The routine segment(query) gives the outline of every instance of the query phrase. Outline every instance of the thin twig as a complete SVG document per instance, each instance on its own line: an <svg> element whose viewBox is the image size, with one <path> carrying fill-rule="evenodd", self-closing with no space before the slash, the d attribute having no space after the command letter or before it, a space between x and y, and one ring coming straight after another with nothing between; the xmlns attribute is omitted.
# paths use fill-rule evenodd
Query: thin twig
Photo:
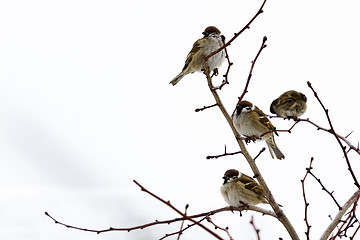
<svg viewBox="0 0 360 240"><path fill-rule="evenodd" d="M162 240L174 235L179 234L180 231L176 231L176 232L164 234L166 235L158 240ZM193 223L191 224L190 224L182 230L182 233L193 226L197 224ZM207 218L205 217L204 217L197 222L201 222L205 220Z"/></svg>
<svg viewBox="0 0 360 240"><path fill-rule="evenodd" d="M133 180L134 183L140 187L141 191L143 191L147 193L151 196L163 203L172 209L184 218L194 223L203 229L216 238L221 240L225 240L218 235L218 234L211 230L207 227L201 223L197 221L183 213L172 205L170 202L171 201L166 201L149 191L141 185L135 180Z"/></svg>
<svg viewBox="0 0 360 240"><path fill-rule="evenodd" d="M223 228L215 224L209 216L205 218L207 219L207 221L213 225L215 229L219 229L225 232L228 236L230 240L234 240L234 239L231 235L229 231L229 228L227 227Z"/></svg>
<svg viewBox="0 0 360 240"><path fill-rule="evenodd" d="M225 144L225 149L223 154L211 156L207 156L206 159L216 159L221 157L233 155L239 154L242 152L240 151L229 153L227 151L226 146Z"/></svg>
<svg viewBox="0 0 360 240"><path fill-rule="evenodd" d="M349 207L356 201L357 201L360 195L360 190L358 189L349 199L342 207L340 211L338 212L336 216L330 224L326 229L322 235L320 239L321 240L327 240L332 232L341 220L341 219L346 212Z"/></svg>
<svg viewBox="0 0 360 240"><path fill-rule="evenodd" d="M225 58L226 58L228 63L228 67L226 73L223 75L224 79L221 84L220 86L214 88L221 90L223 86L226 86L224 85L229 84L228 77L229 72L231 67L233 64L230 60L227 50L226 45L224 49L225 53ZM225 36L222 35L222 39L224 46L225 44Z"/></svg>
<svg viewBox="0 0 360 240"><path fill-rule="evenodd" d="M321 185L322 189L323 190L330 195L330 196L338 207L339 209L340 210L341 210L341 206L340 205L335 198L333 194L335 192L333 191L331 192L328 190L327 189L322 183L320 179L315 176L310 170L309 173L309 174L315 178L320 185Z"/></svg>
<svg viewBox="0 0 360 240"><path fill-rule="evenodd" d="M328 112L330 111L324 107L324 105L318 96L317 92L314 89L309 81L307 83L309 87L313 92L314 95L322 107L326 115L330 128L330 133L332 133L335 137L342 150L347 163L348 169L354 181L355 186L359 189L360 189L360 185L353 170L346 152L345 148L336 133L333 126Z"/></svg>
<svg viewBox="0 0 360 240"><path fill-rule="evenodd" d="M300 122L307 122L314 126L319 130L325 131L337 136L339 138L343 141L348 145L349 149L353 150L359 154L360 155L359 143L357 147L356 147L350 143L347 139L347 138L351 133L344 137L336 133L331 132L331 129L327 129L322 127L315 123L310 120L309 118L305 119L298 118L291 128L287 130L277 130L277 132L287 132L291 133L291 130ZM281 118L281 117L269 115L267 115L268 117L273 118Z"/></svg>
<svg viewBox="0 0 360 240"><path fill-rule="evenodd" d="M353 227L353 224L358 221L357 220L355 216L355 211L357 206L357 202L359 198L359 196L353 204L353 208L345 215L348 215L346 219L341 221L343 222L342 223L336 234L329 239L330 240L334 240L338 237L347 236L347 232L349 229L349 228Z"/></svg>
<svg viewBox="0 0 360 240"><path fill-rule="evenodd" d="M164 220L162 221L156 220L152 222L132 227L117 228L111 227L106 229L98 230L93 229L89 229L73 226L63 223L52 217L49 213L45 212L45 215L51 219L57 224L73 229L89 232L93 232L98 234L111 231L124 231L128 232L136 230L140 230L157 225L167 224L166 225L177 222L187 220L185 217L176 218L168 220ZM255 206L247 205L239 207L225 207L206 212L189 216L187 217L194 219L213 215L222 212L231 211L231 212L235 211L240 212L247 210L258 212L264 215L272 216L272 217L276 218L275 212ZM197 221L201 222L202 220Z"/></svg>
<svg viewBox="0 0 360 240"><path fill-rule="evenodd" d="M307 168L306 169L306 173L303 179L301 180L302 186L303 197L305 205L305 216L304 220L306 224L307 229L305 233L308 240L310 239L310 231L311 225L309 224L308 217L308 209L309 203L307 201L305 191L305 181L308 175L312 168L312 166L313 158L311 158L309 167Z"/></svg>
<svg viewBox="0 0 360 240"><path fill-rule="evenodd" d="M264 152L266 148L265 147L261 149L258 154L254 157L253 161L255 162L256 159Z"/></svg>
<svg viewBox="0 0 360 240"><path fill-rule="evenodd" d="M217 106L217 104L215 104L208 106L203 106L205 107L195 109L195 112L203 111L203 110L211 108Z"/></svg>
<svg viewBox="0 0 360 240"><path fill-rule="evenodd" d="M181 224L177 240L179 240L181 235L183 231L183 227L185 220L186 219L184 219ZM185 207L185 211L184 214L187 215L187 210L189 206L188 203Z"/></svg>
<svg viewBox="0 0 360 240"><path fill-rule="evenodd" d="M267 40L267 37L265 36L264 35L263 40L261 46L256 56L252 62L250 70L246 84L244 89L243 92L239 98L239 101L241 101L245 95L248 91L247 91L250 81L255 64L262 51L267 45L265 44Z"/></svg>
<svg viewBox="0 0 360 240"><path fill-rule="evenodd" d="M233 36L226 44L225 43L222 47L211 53L207 56L205 57L205 61L206 61L211 57L217 53L218 53L231 44L238 36L242 34L245 30L250 28L250 24L263 12L263 8L266 2L266 0L264 0L260 8L254 16L245 26L245 27L238 32L234 34L234 38Z"/></svg>
<svg viewBox="0 0 360 240"><path fill-rule="evenodd" d="M252 225L254 230L255 230L257 238L257 240L260 240L260 233L259 235L260 230L257 228L256 227L254 223L254 220L252 215L251 217L250 224Z"/></svg>

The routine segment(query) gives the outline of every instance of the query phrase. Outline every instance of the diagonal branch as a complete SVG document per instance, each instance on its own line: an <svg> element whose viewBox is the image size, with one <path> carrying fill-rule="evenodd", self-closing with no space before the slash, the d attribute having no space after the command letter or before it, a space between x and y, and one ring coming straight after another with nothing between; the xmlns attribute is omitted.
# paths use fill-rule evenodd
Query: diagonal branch
<svg viewBox="0 0 360 240"><path fill-rule="evenodd" d="M267 37L265 36L264 35L262 44L256 56L252 62L250 70L246 84L242 94L239 98L239 101L241 101L246 93L248 92L247 90L248 88L254 67L257 60L262 51L267 45L265 44L267 40Z"/></svg>
<svg viewBox="0 0 360 240"><path fill-rule="evenodd" d="M207 219L207 221L212 224L215 228L215 229L219 229L225 232L228 236L230 240L234 240L234 238L230 235L229 228L227 227L223 228L215 224L209 216L205 218Z"/></svg>
<svg viewBox="0 0 360 240"><path fill-rule="evenodd" d="M336 216L331 223L324 232L321 237L320 240L327 240L330 235L335 228L341 220L341 219L351 205L357 201L360 196L360 190L357 190L342 207L340 211L338 212Z"/></svg>
<svg viewBox="0 0 360 240"><path fill-rule="evenodd" d="M185 219L190 221L194 223L212 235L216 238L220 240L224 240L224 239L220 237L220 236L198 221L197 221L183 213L172 205L170 202L171 201L166 201L161 198L153 193L149 191L146 189L135 180L133 180L135 184L139 186L141 190L147 193L151 196L168 206L180 215Z"/></svg>
<svg viewBox="0 0 360 240"><path fill-rule="evenodd" d="M313 91L314 95L322 107L326 115L330 128L329 132L333 134L336 139L342 150L348 166L348 169L354 181L355 186L359 189L360 189L360 185L357 179L350 163L350 161L347 155L347 151L344 149L346 149L343 145L335 131L333 126L328 112L330 111L324 107L324 105L318 96L317 92L314 89L309 81L307 83L310 89Z"/></svg>
<svg viewBox="0 0 360 240"><path fill-rule="evenodd" d="M239 137L239 135L236 130L233 124L230 116L224 106L219 96L213 86L211 77L210 76L210 70L208 66L205 66L205 74L207 78L209 88L212 94L215 99L217 104L228 123L233 133L242 153L250 166L260 185L263 187L265 195L268 196L268 200L274 211L278 219L283 225L286 229L293 240L300 240L295 230L288 219L275 200L272 194L260 172L258 168L253 159L247 150L243 141Z"/></svg>
<svg viewBox="0 0 360 240"><path fill-rule="evenodd" d="M315 178L320 185L321 185L322 189L323 190L330 195L330 196L338 207L339 209L340 211L341 209L341 207L335 198L333 194L334 192L335 191L330 192L323 184L320 179L315 176L311 171L310 169L309 174Z"/></svg>

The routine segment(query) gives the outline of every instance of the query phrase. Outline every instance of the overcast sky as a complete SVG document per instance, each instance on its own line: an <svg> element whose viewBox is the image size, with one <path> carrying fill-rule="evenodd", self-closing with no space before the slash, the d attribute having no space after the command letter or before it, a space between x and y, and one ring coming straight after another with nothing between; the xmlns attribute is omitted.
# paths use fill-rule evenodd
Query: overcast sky
<svg viewBox="0 0 360 240"><path fill-rule="evenodd" d="M202 36L201 32L209 25L217 26L228 39L245 26L263 3L259 0L225 1L160 1L83 0L41 1L1 0L0 5L0 205L0 234L3 239L51 240L70 239L102 240L125 239L156 239L179 229L178 223L129 233L113 232L98 235L69 229L55 224L43 214L47 211L60 221L81 227L101 229L139 225L155 220L171 219L178 216L165 206L139 190L133 179L181 209L190 204L189 213L199 213L226 206L219 192L224 171L234 167L251 176L251 170L241 155L207 161L205 156L223 153L225 143L229 152L239 150L229 127L218 109L214 108L198 113L194 109L215 103L204 77L200 72L186 76L175 88L167 83L181 71L186 57L194 41ZM306 83L310 81L329 110L336 131L344 136L353 131L349 139L356 146L360 138L358 103L360 74L359 69L360 43L359 24L359 1L309 1L268 0L261 15L255 21L228 49L233 66L229 75L230 83L219 93L228 111L232 112L245 84L251 63L257 52L264 36L268 37L267 47L257 61L246 98L268 114L271 101L285 91L292 89L300 91L308 97L308 110L304 116L324 127L328 127L325 115ZM356 189L351 178L340 149L334 137L306 123L300 123L290 133L280 133L275 142L287 158L283 161L273 160L267 150L258 158L257 164L275 197L302 238L306 229L300 179L304 176L310 158L314 156L313 171L333 193L342 205ZM261 229L262 239L289 238L279 221L247 211L240 219L239 214L226 212L212 218L220 226L229 226L234 239L255 239L255 234L249 223L250 216L254 214L256 226ZM309 205L312 238L317 239L338 211L336 205L314 180L309 178L306 183ZM183 234L182 240L212 238L205 231L195 227ZM248 144L249 152L254 156L267 144L262 142ZM279 129L288 129L293 122L272 118L272 123ZM359 155L350 153L355 174L360 172ZM213 83L219 84L226 69L224 64Z"/></svg>

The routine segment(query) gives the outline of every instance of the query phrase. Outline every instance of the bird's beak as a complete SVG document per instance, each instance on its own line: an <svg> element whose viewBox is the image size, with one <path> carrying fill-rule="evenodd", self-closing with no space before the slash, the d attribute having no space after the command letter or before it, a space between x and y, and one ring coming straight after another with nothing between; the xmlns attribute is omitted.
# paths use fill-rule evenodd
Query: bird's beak
<svg viewBox="0 0 360 240"><path fill-rule="evenodd" d="M303 94L301 94L302 99L306 102L307 102L307 97Z"/></svg>
<svg viewBox="0 0 360 240"><path fill-rule="evenodd" d="M201 33L206 37L208 36L208 33L204 31L204 32Z"/></svg>
<svg viewBox="0 0 360 240"><path fill-rule="evenodd" d="M222 178L224 179L224 183L223 184L227 183L227 182L229 178L225 176Z"/></svg>
<svg viewBox="0 0 360 240"><path fill-rule="evenodd" d="M237 104L236 109L237 115L241 115L240 114L242 110L242 106L238 105Z"/></svg>

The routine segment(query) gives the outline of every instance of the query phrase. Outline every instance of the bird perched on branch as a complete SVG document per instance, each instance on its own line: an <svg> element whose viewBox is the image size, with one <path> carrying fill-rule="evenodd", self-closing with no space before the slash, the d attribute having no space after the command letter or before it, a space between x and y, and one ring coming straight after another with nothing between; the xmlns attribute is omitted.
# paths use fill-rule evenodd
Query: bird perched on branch
<svg viewBox="0 0 360 240"><path fill-rule="evenodd" d="M188 54L186 59L185 64L182 70L174 79L170 81L170 84L175 85L186 75L190 73L199 72L204 70L204 66L205 62L204 58L216 50L223 46L223 43L221 37L220 32L215 26L210 26L205 29L203 33L204 37L196 41L193 45L192 49ZM207 63L210 69L210 71L214 71L214 73L217 73L217 69L221 64L225 58L225 51L223 50L208 59Z"/></svg>
<svg viewBox="0 0 360 240"><path fill-rule="evenodd" d="M269 203L265 196L261 187L254 179L234 169L230 169L225 172L223 177L224 181L221 187L221 193L226 202L231 206L238 207L245 204L252 205L256 205L260 203Z"/></svg>
<svg viewBox="0 0 360 240"><path fill-rule="evenodd" d="M306 105L307 99L305 95L299 92L292 90L286 92L281 95L271 103L270 110L270 112L275 114L280 117L284 118L289 119L291 118L295 120L299 117L306 111L307 107Z"/></svg>
<svg viewBox="0 0 360 240"><path fill-rule="evenodd" d="M276 158L280 160L286 158L277 146L275 142L273 132L277 135L275 128L270 121L262 111L257 107L248 101L240 101L237 105L235 110L232 115L233 124L238 133L244 136L248 139L255 141L257 139L265 140L268 146L272 158L274 158L275 153Z"/></svg>

